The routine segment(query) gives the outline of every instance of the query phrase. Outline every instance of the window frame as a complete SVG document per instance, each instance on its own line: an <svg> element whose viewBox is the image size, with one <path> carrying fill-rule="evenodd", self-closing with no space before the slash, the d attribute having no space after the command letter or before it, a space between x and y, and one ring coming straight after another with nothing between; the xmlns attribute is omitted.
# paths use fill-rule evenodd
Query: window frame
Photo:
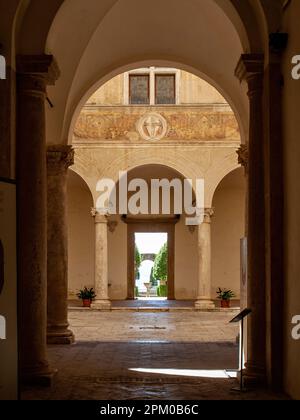
<svg viewBox="0 0 300 420"><path fill-rule="evenodd" d="M124 74L124 79L123 96L124 94L123 103L124 106L143 106L158 107L160 106L165 107L180 106L180 99L181 71L181 70L173 68L165 67L146 67L144 68L140 68L126 72ZM155 75L175 75L175 104L156 104L155 81ZM150 86L149 85L150 98L150 102L148 105L136 104L131 104L130 91L130 76L140 75L149 76L149 80Z"/></svg>
<svg viewBox="0 0 300 420"><path fill-rule="evenodd" d="M158 106L168 106L176 105L176 73L169 73L159 72L155 72L154 77L154 97L155 105ZM171 77L173 78L174 88L174 101L173 103L163 104L159 104L157 101L157 96L158 98L157 91L157 87L158 89L157 82L157 78L159 77Z"/></svg>
<svg viewBox="0 0 300 420"><path fill-rule="evenodd" d="M146 106L150 105L151 99L151 86L150 73L130 73L129 76L129 105L138 106ZM131 100L132 96L131 95L132 89L131 91L132 83L132 78L135 77L147 77L148 81L147 85L148 93L148 102L143 104L132 103Z"/></svg>

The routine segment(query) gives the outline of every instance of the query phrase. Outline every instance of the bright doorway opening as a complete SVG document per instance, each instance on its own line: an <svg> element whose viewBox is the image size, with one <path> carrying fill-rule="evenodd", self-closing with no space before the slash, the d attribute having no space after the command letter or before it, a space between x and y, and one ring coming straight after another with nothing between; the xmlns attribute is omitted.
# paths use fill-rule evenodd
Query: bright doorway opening
<svg viewBox="0 0 300 420"><path fill-rule="evenodd" d="M135 298L139 300L167 300L168 296L168 232L145 232L135 233Z"/></svg>

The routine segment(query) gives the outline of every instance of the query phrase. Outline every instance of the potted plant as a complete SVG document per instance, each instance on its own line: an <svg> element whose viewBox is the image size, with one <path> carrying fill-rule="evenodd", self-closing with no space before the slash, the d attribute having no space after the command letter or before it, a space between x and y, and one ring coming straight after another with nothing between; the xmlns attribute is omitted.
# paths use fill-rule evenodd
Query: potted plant
<svg viewBox="0 0 300 420"><path fill-rule="evenodd" d="M84 289L80 290L78 294L77 293L78 298L82 300L83 304L83 307L91 307L91 305L92 301L97 297L93 288L88 289L87 287L84 287Z"/></svg>
<svg viewBox="0 0 300 420"><path fill-rule="evenodd" d="M232 290L218 288L220 289L217 291L218 297L221 301L221 307L224 308L230 308L230 302L235 296L234 292Z"/></svg>

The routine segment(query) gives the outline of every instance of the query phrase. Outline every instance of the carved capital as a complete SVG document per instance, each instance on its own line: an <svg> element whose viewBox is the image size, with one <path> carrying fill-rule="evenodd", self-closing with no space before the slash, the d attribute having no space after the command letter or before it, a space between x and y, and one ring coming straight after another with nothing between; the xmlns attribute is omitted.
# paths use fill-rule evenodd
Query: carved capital
<svg viewBox="0 0 300 420"><path fill-rule="evenodd" d="M199 212L202 216L203 214L203 223L211 223L211 220L214 214L214 208L202 208L198 210L198 214Z"/></svg>
<svg viewBox="0 0 300 420"><path fill-rule="evenodd" d="M72 146L58 145L50 145L47 150L47 164L48 174L52 175L59 174L67 170L70 166L74 165L74 150Z"/></svg>
<svg viewBox="0 0 300 420"><path fill-rule="evenodd" d="M235 73L236 77L241 81L246 81L248 85L248 93L249 97L253 96L257 92L261 93L263 85L264 63L264 54L243 54L240 59L236 68Z"/></svg>
<svg viewBox="0 0 300 420"><path fill-rule="evenodd" d="M244 144L240 146L240 147L237 151L238 159L238 163L244 167L247 172L248 169L248 159L249 157L248 146Z"/></svg>
<svg viewBox="0 0 300 420"><path fill-rule="evenodd" d="M46 95L46 85L54 85L59 76L59 69L52 55L19 55L16 60L17 68L18 94L22 96L27 96L44 100Z"/></svg>
<svg viewBox="0 0 300 420"><path fill-rule="evenodd" d="M19 75L28 76L34 78L42 78L45 82L46 85L54 85L56 81L60 76L60 72L57 64L53 56L44 54L42 55L17 55L17 72Z"/></svg>
<svg viewBox="0 0 300 420"><path fill-rule="evenodd" d="M97 224L99 223L108 224L108 210L106 209L102 209L92 208L91 210L91 214L94 219L95 219L95 223Z"/></svg>

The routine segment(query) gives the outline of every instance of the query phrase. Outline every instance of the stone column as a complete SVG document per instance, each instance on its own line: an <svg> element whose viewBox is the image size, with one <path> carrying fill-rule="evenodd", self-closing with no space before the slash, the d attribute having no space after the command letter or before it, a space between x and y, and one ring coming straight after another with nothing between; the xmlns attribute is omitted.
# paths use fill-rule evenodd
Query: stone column
<svg viewBox="0 0 300 420"><path fill-rule="evenodd" d="M248 288L247 292L248 306L252 309L252 313L247 322L247 351L246 376L248 382L261 383L265 381L266 363L266 315L265 246L265 217L264 194L264 147L263 124L263 86L264 56L260 54L246 54L241 57L236 70L236 76L242 81L246 81L248 85L248 91L250 111L248 151L247 180L248 186L247 209L248 262Z"/></svg>
<svg viewBox="0 0 300 420"><path fill-rule="evenodd" d="M66 209L67 203L67 177L68 167L74 164L74 152L71 146L57 145L50 145L47 150L48 192L48 212L47 216L48 226L48 245L47 278L48 301L47 308L48 317L47 338L48 344L72 344L74 341L74 335L68 328L68 238Z"/></svg>
<svg viewBox="0 0 300 420"><path fill-rule="evenodd" d="M111 303L108 296L108 222L107 215L105 211L101 212L96 209L92 209L92 215L95 220L95 284L96 300L93 302L92 307L93 309L104 310L111 310Z"/></svg>
<svg viewBox="0 0 300 420"><path fill-rule="evenodd" d="M18 218L18 269L19 335L20 372L21 380L25 383L50 385L54 371L49 368L46 352L47 298L47 219L46 196L47 189L46 170L45 106L46 90L47 84L53 84L57 78L59 73L52 56L43 55L39 56L17 56L17 119L17 148Z"/></svg>
<svg viewBox="0 0 300 420"><path fill-rule="evenodd" d="M213 209L205 209L203 222L198 227L198 295L197 300L195 303L195 307L198 309L213 309L215 305L211 298L211 219L213 215Z"/></svg>

